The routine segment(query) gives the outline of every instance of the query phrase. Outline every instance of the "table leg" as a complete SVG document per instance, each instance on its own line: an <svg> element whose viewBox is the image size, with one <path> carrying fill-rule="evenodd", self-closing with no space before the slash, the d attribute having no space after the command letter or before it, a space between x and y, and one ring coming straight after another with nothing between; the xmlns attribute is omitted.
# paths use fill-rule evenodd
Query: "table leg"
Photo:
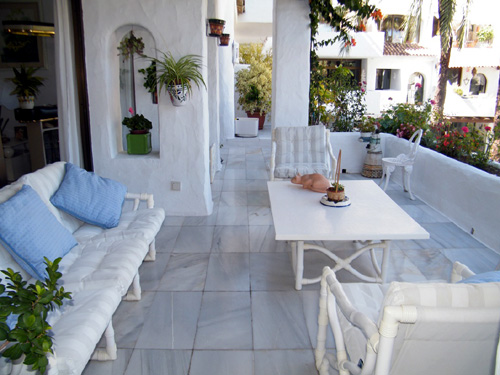
<svg viewBox="0 0 500 375"><path fill-rule="evenodd" d="M296 255L297 243L296 241L293 241L289 244L291 245L292 255L292 266L294 274L295 276L296 274L296 265L297 267L296 259L297 253Z"/></svg>
<svg viewBox="0 0 500 375"><path fill-rule="evenodd" d="M297 290L301 290L302 288L303 273L304 267L304 241L297 241L296 250L296 265L295 274L296 280L295 289Z"/></svg>
<svg viewBox="0 0 500 375"><path fill-rule="evenodd" d="M387 280L387 271L390 255L391 241L383 241L384 245L385 245L383 249L383 255L381 269L381 282L386 284Z"/></svg>

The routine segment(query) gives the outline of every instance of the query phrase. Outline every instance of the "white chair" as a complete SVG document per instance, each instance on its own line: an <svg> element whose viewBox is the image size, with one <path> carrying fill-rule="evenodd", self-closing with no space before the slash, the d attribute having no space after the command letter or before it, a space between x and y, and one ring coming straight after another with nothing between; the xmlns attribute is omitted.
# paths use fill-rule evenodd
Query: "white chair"
<svg viewBox="0 0 500 375"><path fill-rule="evenodd" d="M389 285L358 283L338 283L334 272L325 266L321 282L318 324L317 348L315 353L316 365L320 375L326 375L331 364L338 369L340 375L357 374L395 375L440 374L466 375L475 374L494 374L500 323L500 281L475 284L433 283L412 283L394 282ZM456 282L474 274L465 266L457 262L453 266L451 281ZM326 352L325 346L328 323L332 329L336 347L336 357Z"/></svg>
<svg viewBox="0 0 500 375"><path fill-rule="evenodd" d="M314 126L286 127L278 127L273 130L273 137L271 158L270 165L270 180L281 179L289 179L294 177L298 172L302 175L306 174L319 173L332 180L336 165L336 159L333 153L330 141L330 132L322 125L316 125Z"/></svg>
<svg viewBox="0 0 500 375"><path fill-rule="evenodd" d="M409 192L411 200L416 200L411 191L410 178L413 169L413 165L416 157L423 132L423 130L419 128L411 137L409 141L409 152L405 154L401 154L393 158L382 158L383 175L379 185L382 186L385 177L384 191L386 190L392 173L396 167L403 167L403 190Z"/></svg>

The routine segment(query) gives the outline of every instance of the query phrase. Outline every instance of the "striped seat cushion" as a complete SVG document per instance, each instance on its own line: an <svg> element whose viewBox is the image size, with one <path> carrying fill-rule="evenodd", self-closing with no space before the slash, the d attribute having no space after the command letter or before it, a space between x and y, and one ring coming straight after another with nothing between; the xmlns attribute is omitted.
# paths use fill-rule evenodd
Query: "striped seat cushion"
<svg viewBox="0 0 500 375"><path fill-rule="evenodd" d="M304 174L311 173L320 173L327 176L329 171L326 150L326 136L325 127L321 125L316 126L298 127L277 127L275 130L276 152L276 160L275 177L282 178L289 178L293 177L298 173Z"/></svg>

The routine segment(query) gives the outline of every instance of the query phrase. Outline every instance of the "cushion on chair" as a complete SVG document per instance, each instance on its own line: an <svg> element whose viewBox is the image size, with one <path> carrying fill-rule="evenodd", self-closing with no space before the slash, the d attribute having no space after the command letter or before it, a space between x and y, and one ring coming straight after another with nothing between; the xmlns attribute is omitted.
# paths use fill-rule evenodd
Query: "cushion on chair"
<svg viewBox="0 0 500 375"><path fill-rule="evenodd" d="M277 127L275 130L276 152L276 165L275 176L279 178L289 178L293 177L298 173L304 174L311 173L320 173L327 176L329 171L326 149L326 134L324 126L320 125L315 126L299 127Z"/></svg>
<svg viewBox="0 0 500 375"><path fill-rule="evenodd" d="M45 272L44 256L52 261L58 257L62 257L72 249L77 243L72 235L56 218L48 209L34 190L29 185L24 185L14 196L0 205L0 238L5 247L22 268L35 278L41 279L45 278Z"/></svg>
<svg viewBox="0 0 500 375"><path fill-rule="evenodd" d="M67 162L65 168L66 172L64 178L59 188L56 192L50 199L53 205L85 222L105 228L112 228L117 226L119 222L127 188L126 186L116 181L98 176L94 173L86 171Z"/></svg>
<svg viewBox="0 0 500 375"><path fill-rule="evenodd" d="M500 282L500 271L493 271L484 273L480 274L477 274L457 282L458 283L477 283L496 282Z"/></svg>

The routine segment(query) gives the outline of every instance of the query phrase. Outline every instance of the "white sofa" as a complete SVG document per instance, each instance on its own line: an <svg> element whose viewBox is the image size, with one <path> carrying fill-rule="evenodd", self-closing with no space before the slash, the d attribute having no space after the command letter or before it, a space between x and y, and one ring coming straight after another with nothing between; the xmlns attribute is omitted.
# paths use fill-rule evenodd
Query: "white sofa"
<svg viewBox="0 0 500 375"><path fill-rule="evenodd" d="M7 201L19 191L23 185L29 185L38 194L49 210L65 228L70 231L78 243L62 259L59 270L63 275L59 282L68 291L72 292L72 300L65 303L61 309L57 309L48 316L54 336L54 355L49 356L48 374L80 374L84 369L89 359L107 360L116 358L116 348L112 323L112 317L121 300L137 300L141 298L138 270L143 260L155 260L155 237L160 229L165 217L164 209L154 207L153 197L149 194L125 194L125 200L132 199L134 204L129 211L123 210L117 227L105 229L81 221L56 207L51 203L50 198L58 189L65 175L65 162L58 162L22 177L12 184L0 189L0 203ZM36 280L21 267L0 243L0 270L11 268L21 274L25 280L33 284ZM23 365L13 365L2 358L0 362L0 374L9 374L21 370L21 373L32 373ZM96 350L92 358L92 354L104 332L108 346L104 350ZM140 201L146 201L147 208L138 210ZM3 274L0 278L5 279Z"/></svg>

